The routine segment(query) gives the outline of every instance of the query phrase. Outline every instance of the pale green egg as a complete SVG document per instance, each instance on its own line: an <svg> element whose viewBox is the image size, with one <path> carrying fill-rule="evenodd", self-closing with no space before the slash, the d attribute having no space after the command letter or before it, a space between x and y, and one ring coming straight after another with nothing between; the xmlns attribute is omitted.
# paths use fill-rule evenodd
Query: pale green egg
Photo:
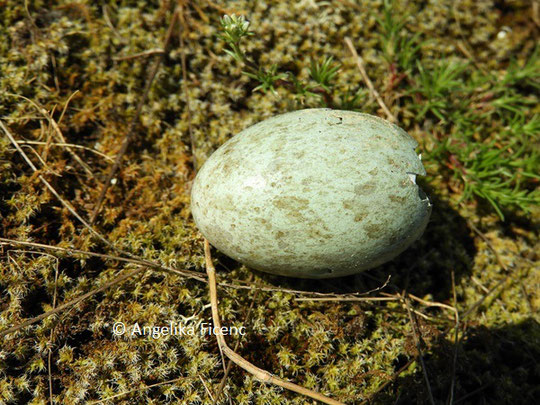
<svg viewBox="0 0 540 405"><path fill-rule="evenodd" d="M425 175L425 170L415 150L417 142L400 128L378 117L360 113L327 109L307 109L276 116L245 129L220 147L204 164L197 175L192 188L191 205L195 223L210 243L222 252L251 268L280 275L307 278L337 277L357 273L379 265L397 256L423 233L431 212L431 203L415 182L416 175Z"/></svg>

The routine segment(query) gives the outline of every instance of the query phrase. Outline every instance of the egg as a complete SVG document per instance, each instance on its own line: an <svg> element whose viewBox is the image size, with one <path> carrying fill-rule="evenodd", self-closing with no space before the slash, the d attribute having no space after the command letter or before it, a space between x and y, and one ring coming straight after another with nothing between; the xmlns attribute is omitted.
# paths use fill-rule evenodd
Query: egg
<svg viewBox="0 0 540 405"><path fill-rule="evenodd" d="M400 254L423 233L431 212L431 203L416 183L416 175L425 175L425 170L415 150L417 142L399 127L381 118L362 113L327 109L305 109L272 117L243 130L216 150L199 170L192 187L191 208L195 223L206 239L221 252L253 269L280 275L303 278L326 278L350 275L378 266Z"/></svg>

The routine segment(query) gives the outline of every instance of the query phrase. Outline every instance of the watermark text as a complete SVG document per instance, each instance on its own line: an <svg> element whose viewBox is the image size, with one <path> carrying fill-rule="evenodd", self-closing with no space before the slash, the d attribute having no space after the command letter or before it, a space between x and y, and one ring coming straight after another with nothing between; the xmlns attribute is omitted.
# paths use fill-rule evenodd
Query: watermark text
<svg viewBox="0 0 540 405"><path fill-rule="evenodd" d="M158 339L167 336L222 335L239 335L244 336L246 333L246 328L243 326L224 326L218 327L213 325L211 322L201 321L195 324L191 323L185 323L170 321L166 324L162 325L142 325L137 322L133 324L128 324L121 322L115 322L112 327L112 333L117 336L121 336L140 337L145 336L154 339Z"/></svg>

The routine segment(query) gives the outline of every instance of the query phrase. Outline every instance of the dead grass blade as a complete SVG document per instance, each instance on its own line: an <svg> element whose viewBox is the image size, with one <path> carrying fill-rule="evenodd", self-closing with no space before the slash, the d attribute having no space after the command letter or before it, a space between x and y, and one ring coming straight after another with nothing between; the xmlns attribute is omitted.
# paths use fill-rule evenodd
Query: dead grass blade
<svg viewBox="0 0 540 405"><path fill-rule="evenodd" d="M386 115L389 121L393 123L397 121L394 115L390 111L382 99L380 95L369 78L365 69L362 58L358 54L351 41L350 38L346 37L345 42L355 60L355 61L363 79L372 95L376 100Z"/></svg>
<svg viewBox="0 0 540 405"><path fill-rule="evenodd" d="M228 346L223 335L216 334L218 345L223 353L236 364L251 374L260 381L280 386L287 389L300 394L317 400L330 405L345 405L340 402L327 397L319 393L297 385L293 383L283 380L265 370L259 368L246 360L230 348ZM204 251L205 249L206 269L209 282L212 316L214 327L220 330L221 326L218 309L218 305L216 279L215 269L212 260L210 252L210 246L207 240L205 240Z"/></svg>

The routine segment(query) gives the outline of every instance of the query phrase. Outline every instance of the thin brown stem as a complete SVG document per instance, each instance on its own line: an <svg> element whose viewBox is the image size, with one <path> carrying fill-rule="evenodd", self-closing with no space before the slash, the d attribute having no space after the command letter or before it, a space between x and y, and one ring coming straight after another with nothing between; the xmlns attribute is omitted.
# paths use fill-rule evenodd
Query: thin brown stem
<svg viewBox="0 0 540 405"><path fill-rule="evenodd" d="M174 379L149 385L145 387L139 388L134 389L117 394L114 395L101 400L90 402L89 405L95 405L104 403L116 398L121 397L127 395L131 393L149 389L155 387L167 384L171 384L180 381L189 379L191 377L181 377Z"/></svg>
<svg viewBox="0 0 540 405"><path fill-rule="evenodd" d="M16 97L21 98L27 101L35 107L48 121L50 126L55 134L60 143L67 144L67 143L56 121L52 118L52 114L49 114L45 108L34 101L28 98L21 95L8 93L10 95ZM77 161L84 170L90 177L95 177L92 171L88 165L67 145L66 148L70 154L71 154L75 161Z"/></svg>
<svg viewBox="0 0 540 405"><path fill-rule="evenodd" d="M177 274L204 282L208 280L204 277L204 273L200 273L195 271L174 269L169 267L164 266L154 262L139 258L128 258L106 254L97 253L75 249L61 247L31 242L17 241L0 237L0 245L5 244L32 247L45 249L51 251L56 251L76 255L76 254L102 258L103 259L130 263L171 272Z"/></svg>
<svg viewBox="0 0 540 405"><path fill-rule="evenodd" d="M405 291L403 297L405 305L406 306L413 333L413 337L419 354L419 358L421 363L422 370L428 392L430 402L432 405L436 405L435 404L430 383L429 378L427 373L427 369L425 364L419 337L418 326L415 319L411 309L410 304Z"/></svg>
<svg viewBox="0 0 540 405"><path fill-rule="evenodd" d="M118 56L111 58L115 61L122 61L140 58L141 57L146 57L156 55L156 54L161 55L165 53L162 49L156 48L157 49L152 49L130 55Z"/></svg>
<svg viewBox="0 0 540 405"><path fill-rule="evenodd" d="M40 174L37 167L33 163L22 149L9 130L1 120L0 122L0 126L8 138L12 143L24 159L34 172L38 173L38 177L41 181L49 190L68 210L74 216L93 234L100 240L105 243L105 244L114 248L114 246L96 231L92 227L89 223L88 223L78 214L74 208L68 201L61 197L48 181Z"/></svg>
<svg viewBox="0 0 540 405"><path fill-rule="evenodd" d="M350 51L354 58L361 75L369 90L376 100L387 116L388 120L394 123L397 122L396 118L390 111L382 99L380 95L369 78L365 69L364 64L362 58L358 54L351 41L347 36L345 42Z"/></svg>
<svg viewBox="0 0 540 405"><path fill-rule="evenodd" d="M195 172L199 171L198 170L198 162L196 156L195 139L191 122L191 112L190 97L187 78L187 67L185 51L184 34L184 29L186 25L183 12L183 8L184 7L180 6L180 15L179 17L181 21L179 33L180 47L181 62L182 72L182 86L185 100L186 104L187 122L188 131L190 139L191 151L193 166Z"/></svg>
<svg viewBox="0 0 540 405"><path fill-rule="evenodd" d="M48 355L48 375L49 389L49 393L50 405L54 405L53 394L52 374L51 369L53 345L53 339L54 325L50 332L49 343L50 345ZM56 260L55 271L54 287L53 302L52 304L53 310L56 306L57 293L58 271L58 258L51 256ZM47 254L45 254L45 255L52 256Z"/></svg>
<svg viewBox="0 0 540 405"><path fill-rule="evenodd" d="M216 405L223 390L229 373L232 367L232 361L228 360L225 373L221 381L215 394L215 398L212 402ZM248 309L244 322L247 322L254 306L255 302L257 296L259 291L255 291L255 293L249 308ZM234 352L238 349L240 343L240 339L235 343Z"/></svg>
<svg viewBox="0 0 540 405"><path fill-rule="evenodd" d="M456 370L458 353L459 345L459 313L456 308L455 314L455 321L454 344L454 349L452 365L451 377L451 381L449 393L448 398L448 405L453 405L454 401L454 392L456 376ZM454 307L457 308L457 298L455 286L455 277L453 269L451 272L452 289L453 301Z"/></svg>
<svg viewBox="0 0 540 405"><path fill-rule="evenodd" d="M331 405L343 405L345 404L327 397L319 393L281 379L265 370L259 368L246 360L230 348L228 346L223 335L218 333L216 335L218 344L224 354L236 364L251 374L257 379L265 383L277 385L292 391ZM210 246L207 240L205 239L204 249L205 251L206 269L208 277L210 293L210 298L213 323L216 330L220 330L221 326L218 308L218 304L216 278L216 272L212 260L210 250Z"/></svg>

